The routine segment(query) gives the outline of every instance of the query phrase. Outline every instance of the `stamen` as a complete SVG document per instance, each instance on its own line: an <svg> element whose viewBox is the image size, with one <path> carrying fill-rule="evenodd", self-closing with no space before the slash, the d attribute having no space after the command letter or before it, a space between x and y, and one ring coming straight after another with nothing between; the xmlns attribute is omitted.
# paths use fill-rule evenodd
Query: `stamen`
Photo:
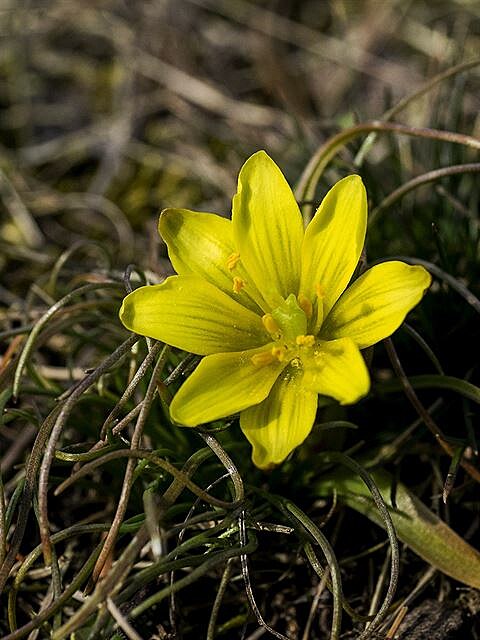
<svg viewBox="0 0 480 640"><path fill-rule="evenodd" d="M233 292L238 294L241 290L245 285L245 284L244 280L239 277L235 276L233 279Z"/></svg>
<svg viewBox="0 0 480 640"><path fill-rule="evenodd" d="M280 362L284 362L287 353L287 349L284 347L277 347L277 346L272 348L271 352L272 356Z"/></svg>
<svg viewBox="0 0 480 640"><path fill-rule="evenodd" d="M300 346L312 347L315 343L315 339L313 335L298 335L296 338L296 343L299 347Z"/></svg>
<svg viewBox="0 0 480 640"><path fill-rule="evenodd" d="M322 284L319 281L317 284L316 282L315 288L316 294L318 298L324 298L326 293L326 291Z"/></svg>
<svg viewBox="0 0 480 640"><path fill-rule="evenodd" d="M264 351L251 356L251 360L255 367L260 367L265 366L271 364L275 359L274 355L270 352Z"/></svg>
<svg viewBox="0 0 480 640"><path fill-rule="evenodd" d="M313 306L311 300L304 295L305 294L300 293L297 298L299 306L304 312L308 319L312 317L313 310Z"/></svg>
<svg viewBox="0 0 480 640"><path fill-rule="evenodd" d="M267 332L272 335L278 334L280 332L280 328L279 326L271 314L265 314L262 318L262 322Z"/></svg>
<svg viewBox="0 0 480 640"><path fill-rule="evenodd" d="M226 265L229 270L232 271L235 267L240 259L240 253L236 252L230 255L227 259Z"/></svg>

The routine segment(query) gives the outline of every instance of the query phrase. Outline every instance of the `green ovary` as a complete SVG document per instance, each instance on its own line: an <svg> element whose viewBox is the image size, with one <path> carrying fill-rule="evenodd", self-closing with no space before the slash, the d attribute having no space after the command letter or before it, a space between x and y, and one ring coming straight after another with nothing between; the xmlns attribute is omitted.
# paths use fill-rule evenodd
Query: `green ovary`
<svg viewBox="0 0 480 640"><path fill-rule="evenodd" d="M272 338L275 344L272 348L252 357L254 364L258 366L264 366L276 360L283 362L300 361L306 349L310 352L315 343L314 335L307 335L308 320L306 314L299 305L297 299L294 294L290 294L282 304L263 317L263 321L265 328Z"/></svg>
<svg viewBox="0 0 480 640"><path fill-rule="evenodd" d="M271 315L278 325L283 335L284 340L288 343L296 341L297 336L305 335L307 330L307 317L305 313L300 307L294 294L290 294L283 304L272 311Z"/></svg>

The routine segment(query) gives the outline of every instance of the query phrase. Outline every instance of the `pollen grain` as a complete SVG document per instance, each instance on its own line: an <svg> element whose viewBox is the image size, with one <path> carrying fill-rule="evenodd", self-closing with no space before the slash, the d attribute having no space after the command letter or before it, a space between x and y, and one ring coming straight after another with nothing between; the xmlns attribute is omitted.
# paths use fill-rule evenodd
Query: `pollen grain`
<svg viewBox="0 0 480 640"><path fill-rule="evenodd" d="M320 299L325 297L326 291L323 285L319 282L315 284L315 291L318 298L320 298Z"/></svg>
<svg viewBox="0 0 480 640"><path fill-rule="evenodd" d="M228 270L232 271L236 266L240 259L240 254L237 252L233 252L227 259L226 265L228 269Z"/></svg>
<svg viewBox="0 0 480 640"><path fill-rule="evenodd" d="M235 293L239 293L245 285L245 284L244 280L239 277L234 276L233 281L233 292Z"/></svg>
<svg viewBox="0 0 480 640"><path fill-rule="evenodd" d="M312 335L298 335L296 338L296 344L299 346L311 347L314 345L315 341L315 337Z"/></svg>
<svg viewBox="0 0 480 640"><path fill-rule="evenodd" d="M252 355L251 360L254 366L259 367L265 366L271 364L275 359L274 355L271 352L265 351Z"/></svg>
<svg viewBox="0 0 480 640"><path fill-rule="evenodd" d="M312 317L313 311L313 306L311 300L308 298L303 294L299 294L297 298L299 306L304 312L307 318L309 319Z"/></svg>
<svg viewBox="0 0 480 640"><path fill-rule="evenodd" d="M268 313L262 316L262 322L267 332L272 335L278 334L281 331L279 326L271 314Z"/></svg>
<svg viewBox="0 0 480 640"><path fill-rule="evenodd" d="M271 351L272 356L280 362L282 362L286 359L287 349L284 347L274 346Z"/></svg>

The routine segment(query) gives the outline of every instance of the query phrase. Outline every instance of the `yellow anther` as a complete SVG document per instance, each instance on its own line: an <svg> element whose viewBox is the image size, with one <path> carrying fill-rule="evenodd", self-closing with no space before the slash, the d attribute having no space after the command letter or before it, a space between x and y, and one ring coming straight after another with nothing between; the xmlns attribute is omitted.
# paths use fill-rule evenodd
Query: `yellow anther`
<svg viewBox="0 0 480 640"><path fill-rule="evenodd" d="M227 267L230 271L234 269L240 259L240 254L236 252L230 255L227 259L226 265Z"/></svg>
<svg viewBox="0 0 480 640"><path fill-rule="evenodd" d="M251 360L255 367L260 367L265 366L272 363L275 359L272 353L268 352L269 351L264 351L251 356Z"/></svg>
<svg viewBox="0 0 480 640"><path fill-rule="evenodd" d="M326 291L322 284L319 281L317 284L316 282L315 288L316 294L318 298L323 298L325 295Z"/></svg>
<svg viewBox="0 0 480 640"><path fill-rule="evenodd" d="M234 277L233 280L233 292L235 293L239 293L244 286L245 284L244 280L239 277Z"/></svg>
<svg viewBox="0 0 480 640"><path fill-rule="evenodd" d="M300 346L312 347L315 343L315 339L313 335L298 335L296 338L296 343L299 347Z"/></svg>
<svg viewBox="0 0 480 640"><path fill-rule="evenodd" d="M275 346L277 347L273 347L271 351L271 355L280 362L284 361L286 356L287 350L285 347L279 347Z"/></svg>
<svg viewBox="0 0 480 640"><path fill-rule="evenodd" d="M280 332L280 328L275 320L271 314L265 314L262 318L262 322L265 328L268 333L273 335L278 333Z"/></svg>
<svg viewBox="0 0 480 640"><path fill-rule="evenodd" d="M298 303L300 307L304 312L309 320L312 316L313 310L313 306L311 300L304 295L303 294L299 294L298 298L297 296Z"/></svg>

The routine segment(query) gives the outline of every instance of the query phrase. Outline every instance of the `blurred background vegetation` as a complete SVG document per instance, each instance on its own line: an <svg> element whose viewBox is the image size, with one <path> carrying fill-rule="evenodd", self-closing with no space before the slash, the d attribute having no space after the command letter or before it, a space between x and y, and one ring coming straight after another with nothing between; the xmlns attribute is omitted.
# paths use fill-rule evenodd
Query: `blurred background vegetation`
<svg viewBox="0 0 480 640"><path fill-rule="evenodd" d="M154 231L158 209L168 206L186 206L228 214L238 168L258 148L266 148L294 182L317 146L331 134L355 122L374 119L443 69L478 55L480 34L478 3L464 0L442 2L361 0L257 2L230 0L75 2L71 1L25 2L4 0L1 15L1 132L3 171L30 213L11 220L11 194L2 218L2 238L33 249L24 286L31 280L32 268L42 269L50 255L79 239L97 240L114 253L119 268L141 254L143 264L158 270L159 242ZM397 117L399 122L479 134L478 73L472 72L440 85ZM377 199L419 170L436 167L440 156L453 163L463 151L449 146L420 145L421 157L409 139L382 140L370 158L375 173L370 197ZM343 172L351 170L351 156L345 155ZM438 196L438 207L446 207L447 196ZM323 188L337 177L333 169Z"/></svg>
<svg viewBox="0 0 480 640"><path fill-rule="evenodd" d="M3 0L0 9L0 390L3 497L0 501L2 580L9 595L0 601L0 637L25 637L40 625L38 613L47 610L39 637L67 637L64 625L84 603L81 593L96 561L96 548L117 512L121 539L108 557L106 572L150 512L146 494L167 492L171 477L143 462L125 496L124 459L110 461L105 469L77 481L66 498L46 494L92 456L88 451L109 432L108 453L132 444L131 424L146 393L153 393L143 378L125 401L118 402L152 345L115 351L128 336L115 317L125 290L123 273L133 263L133 282L157 282L172 271L156 228L159 210L169 205L228 214L238 171L247 156L261 148L267 150L294 184L319 146L342 129L379 118L448 69L465 64L394 115L394 122L480 138L480 75L474 59L480 54L480 6L477 0L135 0ZM428 297L410 318L415 331L402 329L394 338L408 375L441 372L478 384L479 298L480 291L478 151L465 145L389 132L378 136L366 150L361 136L343 149L322 175L313 200L318 201L334 181L353 171L362 174L375 215L368 235L367 261L401 254L430 262L454 281L437 278ZM402 393L392 392L395 375L386 350L381 346L375 352L372 373L377 384L373 398L343 413L328 407L323 421L347 420L361 427L318 430L290 463L267 478L250 466L248 448L238 433L238 424L219 436L246 482L294 499L333 536L348 594L362 611L374 610L386 583L385 534L359 516L318 499L313 488L319 468L312 453L332 447L383 463L468 540L479 531L478 485L470 474L461 471L446 507L440 500L451 458L443 452ZM330 638L332 602L328 592L300 558L301 544L281 527L252 554L252 582L265 620L290 638ZM135 625L143 638L207 637L256 638L266 631L249 607L239 564L234 564L219 622L211 622L222 572L207 566L199 583L185 584L180 606L172 597ZM478 633L472 625L480 606L469 590L426 568L424 562L405 550L401 568L397 608L421 585L426 598L450 604L433 616L458 616L458 638ZM76 638L135 637L132 630L113 631L137 605L175 580L162 566L151 581L139 579L134 593L122 586L119 608L95 609L105 598L96 590L94 607L75 622ZM424 406L432 407L453 452L465 452L474 468L478 457L475 434L478 414L474 404L448 391L423 391ZM203 444L196 435L170 426L166 410L167 386L142 418L143 448L153 448L180 469ZM429 171L470 163L473 167L434 178L390 204L383 202L396 188ZM202 532L213 522L225 536L197 542L222 553L237 533L219 511L199 523ZM266 499L252 492L249 519L289 523ZM166 510L165 529L176 535L196 497L190 494ZM83 526L81 539L66 533L51 566L42 563L40 544L74 526ZM139 539L123 581L124 586L149 564ZM149 362L160 354L164 381L185 355L156 349ZM225 469L211 460L194 482L205 488L218 480ZM14 588L12 584L25 557L37 547L34 559ZM342 633L357 638L360 626L345 621ZM74 580L74 596L51 608ZM110 431L115 419L133 413L115 434ZM50 430L68 404L58 435ZM215 494L230 501L228 487ZM102 363L113 353L118 355L102 370ZM26 337L34 326L37 332L29 344ZM86 372L94 377L82 388Z"/></svg>

